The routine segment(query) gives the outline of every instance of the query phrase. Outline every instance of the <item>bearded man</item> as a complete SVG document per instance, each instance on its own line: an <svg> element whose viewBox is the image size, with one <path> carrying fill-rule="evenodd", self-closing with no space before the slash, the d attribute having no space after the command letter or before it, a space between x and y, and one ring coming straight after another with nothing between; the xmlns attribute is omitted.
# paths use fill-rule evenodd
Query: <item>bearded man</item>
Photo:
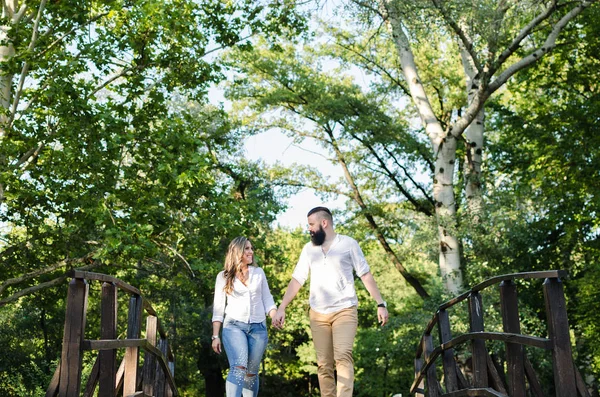
<svg viewBox="0 0 600 397"><path fill-rule="evenodd" d="M386 304L382 297L362 251L356 240L348 236L337 234L334 229L333 218L330 210L325 207L315 207L308 212L308 229L311 241L304 246L284 296L272 322L275 327L281 329L285 321L285 309L297 294L310 275L310 324L313 342L317 357L319 386L322 397L351 397L353 392L354 376L354 366L352 351L358 324L357 306L358 301L355 289L353 271L357 274L376 303L378 321L384 326L388 320L388 313ZM333 371L337 369L337 382Z"/></svg>

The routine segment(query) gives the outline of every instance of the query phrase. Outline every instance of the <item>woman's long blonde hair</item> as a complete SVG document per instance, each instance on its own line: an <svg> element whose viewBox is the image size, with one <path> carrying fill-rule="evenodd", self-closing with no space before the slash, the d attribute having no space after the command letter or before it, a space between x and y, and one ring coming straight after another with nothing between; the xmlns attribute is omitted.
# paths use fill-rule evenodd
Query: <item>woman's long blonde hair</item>
<svg viewBox="0 0 600 397"><path fill-rule="evenodd" d="M224 277L226 281L224 291L229 295L233 290L233 285L237 274L242 271L242 260L244 253L245 247L249 240L245 237L241 236L233 239L229 245L224 264Z"/></svg>

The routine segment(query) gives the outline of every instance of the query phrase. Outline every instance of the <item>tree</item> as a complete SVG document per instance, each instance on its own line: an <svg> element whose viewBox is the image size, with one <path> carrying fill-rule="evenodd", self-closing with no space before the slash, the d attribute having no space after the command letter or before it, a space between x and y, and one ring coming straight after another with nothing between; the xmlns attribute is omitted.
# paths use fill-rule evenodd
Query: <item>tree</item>
<svg viewBox="0 0 600 397"><path fill-rule="evenodd" d="M36 341L60 340L63 306L65 271L73 267L107 272L144 289L162 291L151 294L170 300L163 307L174 315L167 325L176 339L190 329L189 335L201 336L196 345L183 338L178 348L180 363L198 362L193 346L202 346L202 335L211 332L181 313L207 311L213 286L210 280L220 267L224 243L239 234L260 236L282 206L262 179L260 167L244 160L240 150L241 133L221 109L207 104L207 88L223 76L213 54L225 47L248 45L247 37L262 31L274 39L279 35L300 33L304 23L293 2L154 1L65 1L51 2L43 1L3 1L1 56L2 114L0 134L0 221L2 225L0 302L2 314L19 324L21 296L33 296L40 300L40 317L47 325ZM59 350L51 343L46 350L41 349L29 365L49 377ZM199 395L198 385L186 371L177 373L179 384ZM47 385L48 379L34 377L25 394ZM195 302L182 302L181 288L193 289ZM217 375L212 378L223 383L220 366L208 369Z"/></svg>
<svg viewBox="0 0 600 397"><path fill-rule="evenodd" d="M433 181L433 192L439 229L440 257L440 268L449 292L456 293L460 291L462 282L459 242L454 231L456 222L456 199L454 193L457 141L465 139L467 159L465 166L467 179L466 191L471 209L476 210L475 217L480 206L480 174L483 151L483 112L486 101L515 74L537 62L554 48L561 31L595 1L568 2L552 1L539 4L525 4L500 1L494 4L482 2L476 4L457 2L451 3L434 1L430 4L400 2L393 0L365 1L351 0L360 12L368 13L368 18L379 18L388 28L397 51L404 80L430 142L435 161L435 171ZM419 77L419 68L412 51L418 40L422 40L432 22L460 45L460 56L464 66L468 94L466 107L453 111L453 118L445 129L441 118L435 113L425 82Z"/></svg>
<svg viewBox="0 0 600 397"><path fill-rule="evenodd" d="M299 141L308 138L314 139L333 154L332 162L342 167L345 183L331 183L322 179L317 172L311 171L301 179L298 170L279 176L279 183L301 184L323 192L332 192L348 197L359 215L367 220L367 226L384 249L391 261L413 289L424 299L429 296L421 281L405 268L392 246L394 233L389 227L393 216L398 223L408 207L428 216L433 213L431 201L422 185L406 169L412 167L426 167L428 163L423 144L406 132L400 118L394 115L387 96L365 94L347 78L339 78L319 70L311 65L311 53L304 57L296 52L292 46L280 46L271 51L258 43L253 51L238 51L230 63L243 77L235 80L229 91L229 96L252 108L257 113L247 118L257 120L247 128L262 130L276 127L288 132ZM278 113L272 118L260 116L272 110ZM392 212L385 217L386 210Z"/></svg>

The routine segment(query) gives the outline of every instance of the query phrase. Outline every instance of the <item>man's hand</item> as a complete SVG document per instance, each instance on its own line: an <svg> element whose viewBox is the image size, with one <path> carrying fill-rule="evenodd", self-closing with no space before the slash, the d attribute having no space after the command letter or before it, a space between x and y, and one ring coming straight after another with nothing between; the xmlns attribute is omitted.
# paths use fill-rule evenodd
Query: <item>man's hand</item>
<svg viewBox="0 0 600 397"><path fill-rule="evenodd" d="M285 319L285 309L280 307L281 308L278 308L272 320L272 325L277 329L282 329L284 325Z"/></svg>
<svg viewBox="0 0 600 397"><path fill-rule="evenodd" d="M378 322L383 326L388 322L389 314L386 307L379 307L377 308L378 314Z"/></svg>

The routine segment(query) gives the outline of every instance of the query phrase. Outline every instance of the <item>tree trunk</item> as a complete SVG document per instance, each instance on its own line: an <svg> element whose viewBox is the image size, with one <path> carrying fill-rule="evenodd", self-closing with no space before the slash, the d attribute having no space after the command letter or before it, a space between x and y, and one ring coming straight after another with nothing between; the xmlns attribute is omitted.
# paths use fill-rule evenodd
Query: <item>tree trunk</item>
<svg viewBox="0 0 600 397"><path fill-rule="evenodd" d="M460 257L458 240L455 235L456 215L456 206L453 188L454 169L456 158L456 138L445 132L434 113L423 86L420 81L410 44L403 30L400 17L387 0L381 0L381 6L385 10L386 22L393 36L395 45L399 55L403 74L408 84L412 99L416 106L426 132L431 142L434 155L435 165L433 180L433 194L436 206L436 216L438 224L439 248L439 267L447 291L452 294L458 294L462 288L462 273L460 267Z"/></svg>
<svg viewBox="0 0 600 397"><path fill-rule="evenodd" d="M467 202L467 208L471 217L471 221L475 224L480 224L482 205L481 178L481 169L483 153L484 135L484 108L482 107L471 124L466 128L465 133L466 144L465 153L465 195ZM470 60L470 56L463 47L461 51L462 60L466 78L466 86L468 99L468 103L472 103L480 85L482 83L477 76L477 72Z"/></svg>

